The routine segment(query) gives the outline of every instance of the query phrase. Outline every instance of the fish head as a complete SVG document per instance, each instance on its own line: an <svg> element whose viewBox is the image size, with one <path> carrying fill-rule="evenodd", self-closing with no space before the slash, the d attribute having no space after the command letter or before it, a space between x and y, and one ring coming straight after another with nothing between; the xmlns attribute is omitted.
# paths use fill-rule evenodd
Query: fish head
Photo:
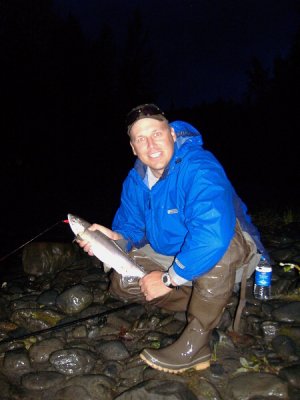
<svg viewBox="0 0 300 400"><path fill-rule="evenodd" d="M68 218L69 224L74 234L77 236L83 233L91 224L79 217L71 214L68 214Z"/></svg>

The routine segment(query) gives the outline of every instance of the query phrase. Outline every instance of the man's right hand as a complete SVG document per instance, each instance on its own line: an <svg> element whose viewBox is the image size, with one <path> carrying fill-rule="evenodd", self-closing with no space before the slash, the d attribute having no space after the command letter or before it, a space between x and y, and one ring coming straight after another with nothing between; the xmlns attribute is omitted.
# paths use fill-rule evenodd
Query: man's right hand
<svg viewBox="0 0 300 400"><path fill-rule="evenodd" d="M108 237L113 240L118 240L123 238L124 237L120 234L108 228L98 224L94 223L88 229L92 231L96 231L97 230L103 233ZM91 256L93 256L94 255L89 242L82 240L76 240L80 247Z"/></svg>

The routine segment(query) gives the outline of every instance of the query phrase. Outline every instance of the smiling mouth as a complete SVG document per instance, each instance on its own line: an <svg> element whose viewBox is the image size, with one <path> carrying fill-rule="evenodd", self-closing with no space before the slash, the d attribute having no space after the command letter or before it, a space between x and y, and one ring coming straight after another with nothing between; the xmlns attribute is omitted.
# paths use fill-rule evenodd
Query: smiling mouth
<svg viewBox="0 0 300 400"><path fill-rule="evenodd" d="M161 152L156 152L151 154L148 156L151 158L158 158L161 154Z"/></svg>

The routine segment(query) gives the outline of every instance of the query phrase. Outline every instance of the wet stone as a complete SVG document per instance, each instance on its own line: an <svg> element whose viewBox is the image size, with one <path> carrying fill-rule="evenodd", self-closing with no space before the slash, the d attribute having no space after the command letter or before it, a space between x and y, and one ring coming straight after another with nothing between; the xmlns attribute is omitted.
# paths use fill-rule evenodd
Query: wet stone
<svg viewBox="0 0 300 400"><path fill-rule="evenodd" d="M57 322L61 320L63 316L62 314L52 310L40 309L29 309L25 308L27 309L22 309L14 311L10 319L15 323L29 331L36 331L46 329L51 327L57 324Z"/></svg>
<svg viewBox="0 0 300 400"><path fill-rule="evenodd" d="M273 250L270 255L271 255L272 259L278 262L288 262L294 258L297 254L297 250L290 246L289 247L278 249Z"/></svg>
<svg viewBox="0 0 300 400"><path fill-rule="evenodd" d="M291 285L291 281L286 279L281 279L272 284L272 296L277 296L283 294L287 294Z"/></svg>
<svg viewBox="0 0 300 400"><path fill-rule="evenodd" d="M123 369L123 367L121 363L117 361L113 361L107 360L109 361L105 362L103 369L103 374L110 378L115 379L117 379L120 375L120 374Z"/></svg>
<svg viewBox="0 0 300 400"><path fill-rule="evenodd" d="M41 293L37 299L37 303L41 305L48 306L52 306L56 304L56 300L59 293L55 290L50 289Z"/></svg>
<svg viewBox="0 0 300 400"><path fill-rule="evenodd" d="M122 396L129 399L176 399L221 400L250 400L283 399L296 400L300 399L299 377L300 331L298 303L300 283L298 270L285 271L280 265L273 265L272 293L276 296L266 302L253 299L253 276L247 280L247 299L238 334L230 329L239 299L237 292L232 297L227 305L218 329L214 329L211 342L213 353L211 367L204 371L191 371L178 375L169 374L147 367L138 355L143 348L162 348L174 343L186 321L186 313L174 313L149 305L133 304L124 310L117 310L125 303L111 297L107 291L109 281L108 274L104 274L102 264L94 265L93 259L87 256L79 262L52 275L26 276L14 278L13 282L5 282L0 291L0 339L5 340L9 336L15 337L43 327L58 325L65 322L74 323L65 328L10 342L3 342L0 346L0 398L4 400L97 400L111 400ZM91 303L77 296L78 308L72 303L72 290L77 287L93 299ZM300 260L300 246L294 241L280 241L280 236L273 250L278 250L279 246L297 248ZM67 293L69 302L64 309L58 308L57 297ZM8 365L9 354L19 352L17 358ZM105 317L98 317L101 313L114 309L113 313ZM246 372L239 374L242 366ZM18 322L11 321L16 317L17 312ZM242 357L248 363L243 366ZM273 375L269 371L281 371Z"/></svg>
<svg viewBox="0 0 300 400"><path fill-rule="evenodd" d="M25 296L18 299L16 299L10 302L10 307L11 311L27 308L38 309L40 308L39 304L37 303L36 296Z"/></svg>
<svg viewBox="0 0 300 400"><path fill-rule="evenodd" d="M25 273L35 276L42 276L56 273L58 271L73 263L78 256L78 248L73 243L61 243L39 242L32 242L24 247L22 257L23 268Z"/></svg>
<svg viewBox="0 0 300 400"><path fill-rule="evenodd" d="M146 341L155 341L159 342L163 339L165 335L163 333L154 331L150 331L145 334L143 339Z"/></svg>
<svg viewBox="0 0 300 400"><path fill-rule="evenodd" d="M265 398L271 397L275 399L288 399L288 387L286 382L280 378L275 375L270 374L266 373L247 372L238 375L230 380L227 389L226 398L233 400L248 400L261 397Z"/></svg>
<svg viewBox="0 0 300 400"><path fill-rule="evenodd" d="M73 338L78 338L76 339L82 338L86 338L87 336L87 329L85 325L81 325L76 327L72 330L72 334Z"/></svg>
<svg viewBox="0 0 300 400"><path fill-rule="evenodd" d="M67 386L74 386L81 387L85 388L89 395L94 399L108 400L112 399L112 389L115 385L115 381L114 381L106 376L98 374L88 374L82 376L74 377L68 380Z"/></svg>
<svg viewBox="0 0 300 400"><path fill-rule="evenodd" d="M8 396L10 392L10 385L4 377L0 375L0 392L2 397L3 395L3 398L8 398Z"/></svg>
<svg viewBox="0 0 300 400"><path fill-rule="evenodd" d="M88 392L84 387L80 386L68 386L57 391L55 395L55 400L72 400L76 399L85 400L94 400L88 393Z"/></svg>
<svg viewBox="0 0 300 400"><path fill-rule="evenodd" d="M50 339L45 339L32 345L29 350L29 356L31 361L35 363L43 363L49 360L50 355L54 352L63 348L65 343L61 340L57 338L48 338Z"/></svg>
<svg viewBox="0 0 300 400"><path fill-rule="evenodd" d="M146 310L145 311L145 306L141 304L132 304L130 307L123 312L122 313L123 317L127 320L131 322L133 322L140 318L141 318L142 315L145 314Z"/></svg>
<svg viewBox="0 0 300 400"><path fill-rule="evenodd" d="M72 315L80 312L89 306L93 301L93 295L89 289L82 285L75 285L62 293L57 297L56 302L57 307L65 313L65 314Z"/></svg>
<svg viewBox="0 0 300 400"><path fill-rule="evenodd" d="M107 295L107 288L103 289L99 286L101 286L101 284L97 284L97 287L92 289L94 290L93 291L94 303L104 303Z"/></svg>
<svg viewBox="0 0 300 400"><path fill-rule="evenodd" d="M171 380L150 380L137 385L121 394L114 399L119 400L130 400L134 399L155 400L197 400L197 397L185 384Z"/></svg>
<svg viewBox="0 0 300 400"><path fill-rule="evenodd" d="M212 376L219 377L223 375L224 375L224 367L219 363L212 363L210 367L210 371L212 375Z"/></svg>
<svg viewBox="0 0 300 400"><path fill-rule="evenodd" d="M87 265L85 262L81 262L79 266L73 265L72 268L67 268L60 272L56 275L52 282L52 289L58 290L59 292L60 293L69 288L73 286L78 285L82 283L82 279L86 276L86 269Z"/></svg>
<svg viewBox="0 0 300 400"><path fill-rule="evenodd" d="M93 368L95 364L96 360L95 356L89 351L81 349L76 349L72 349L58 350L51 354L50 358L50 362L55 368L59 372L65 375L69 375L70 376L74 375L78 375L90 372Z"/></svg>
<svg viewBox="0 0 300 400"><path fill-rule="evenodd" d="M102 304L94 304L93 302L93 304L87 307L86 309L82 310L78 316L78 318L84 318L89 316L94 317L95 317L96 313L101 319L101 314L106 312L109 309ZM89 319L88 323L92 322L92 320L90 321ZM96 321L97 321L96 317L95 320Z"/></svg>
<svg viewBox="0 0 300 400"><path fill-rule="evenodd" d="M292 302L282 305L282 306L275 309L272 313L273 318L278 321L281 322L289 322L287 323L293 322L300 323L300 302Z"/></svg>
<svg viewBox="0 0 300 400"><path fill-rule="evenodd" d="M300 389L300 364L295 364L297 365L292 365L281 369L279 373L279 376L286 380L294 387L298 389Z"/></svg>
<svg viewBox="0 0 300 400"><path fill-rule="evenodd" d="M14 351L9 351L5 353L4 362L3 361L4 373L7 375L11 377L15 376L18 377L24 374L31 372L31 367L30 360L29 360L27 352L24 350L12 350Z"/></svg>
<svg viewBox="0 0 300 400"><path fill-rule="evenodd" d="M265 340L270 341L278 334L279 330L280 327L278 322L274 321L263 321L261 325L261 329L263 333Z"/></svg>
<svg viewBox="0 0 300 400"><path fill-rule="evenodd" d="M100 284L103 279L103 274L102 274L99 269L99 273L93 273L89 274L82 278L82 283L84 284L94 282L92 283L96 282L98 284L99 282ZM107 285L107 282L106 283Z"/></svg>
<svg viewBox="0 0 300 400"><path fill-rule="evenodd" d="M26 389L33 390L43 390L48 389L52 387L57 387L62 384L65 380L65 377L61 374L57 372L49 371L42 371L38 372L33 372L22 376L22 384Z"/></svg>
<svg viewBox="0 0 300 400"><path fill-rule="evenodd" d="M96 345L95 347L98 355L104 360L112 360L119 361L127 359L130 355L126 347L121 341L117 340L112 340L110 341L105 341Z"/></svg>
<svg viewBox="0 0 300 400"><path fill-rule="evenodd" d="M251 315L255 316L260 317L261 313L261 306L256 304L250 303L247 302L246 305L243 310L243 315L246 316Z"/></svg>
<svg viewBox="0 0 300 400"><path fill-rule="evenodd" d="M280 334L288 336L292 339L293 339L297 346L300 346L300 326L281 326L279 332Z"/></svg>
<svg viewBox="0 0 300 400"><path fill-rule="evenodd" d="M261 306L261 310L264 317L271 318L272 314L273 308L271 304L267 302L264 302Z"/></svg>
<svg viewBox="0 0 300 400"><path fill-rule="evenodd" d="M191 384L193 391L197 396L197 400L222 400L222 398L219 393L215 386L210 382L207 380L203 378L197 379L192 381L192 384Z"/></svg>
<svg viewBox="0 0 300 400"><path fill-rule="evenodd" d="M277 354L283 359L285 360L294 359L292 358L297 359L296 353L297 349L295 344L293 340L289 337L284 335L277 335L272 341L272 347Z"/></svg>
<svg viewBox="0 0 300 400"><path fill-rule="evenodd" d="M144 365L140 365L132 368L128 368L124 369L125 370L120 373L120 378L123 380L130 381L130 385L132 386L134 384L143 380Z"/></svg>
<svg viewBox="0 0 300 400"><path fill-rule="evenodd" d="M259 335L260 333L261 326L261 322L260 318L254 315L250 315L246 317L247 325L247 332L255 335Z"/></svg>

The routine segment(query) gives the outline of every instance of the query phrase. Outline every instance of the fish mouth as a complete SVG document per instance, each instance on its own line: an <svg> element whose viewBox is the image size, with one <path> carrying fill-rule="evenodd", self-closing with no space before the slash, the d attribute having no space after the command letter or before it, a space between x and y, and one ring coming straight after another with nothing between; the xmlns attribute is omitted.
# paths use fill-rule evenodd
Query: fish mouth
<svg viewBox="0 0 300 400"><path fill-rule="evenodd" d="M68 218L69 224L72 230L76 236L78 236L86 230L90 224L84 220L72 214L68 214Z"/></svg>

